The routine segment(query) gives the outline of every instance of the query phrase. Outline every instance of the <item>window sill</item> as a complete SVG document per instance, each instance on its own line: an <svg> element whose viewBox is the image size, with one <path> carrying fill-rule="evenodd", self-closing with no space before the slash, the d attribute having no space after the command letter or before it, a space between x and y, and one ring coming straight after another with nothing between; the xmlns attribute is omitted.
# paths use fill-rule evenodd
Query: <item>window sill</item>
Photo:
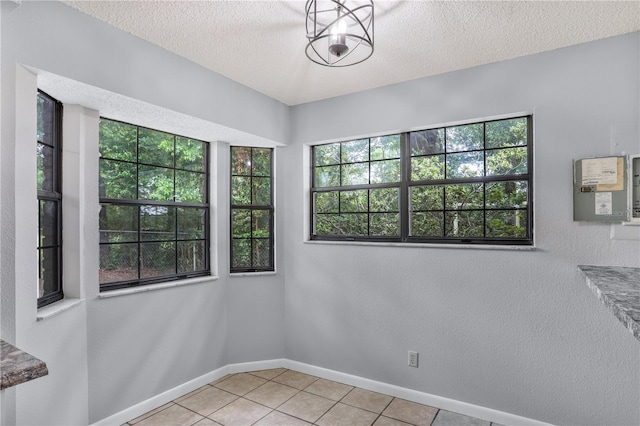
<svg viewBox="0 0 640 426"><path fill-rule="evenodd" d="M420 243L383 242L348 241L331 241L305 240L302 242L306 244L331 245L343 245L362 246L385 247L429 248L436 249L468 249L491 250L524 251L536 251L536 246L512 245L492 245L470 244L452 244Z"/></svg>
<svg viewBox="0 0 640 426"><path fill-rule="evenodd" d="M640 226L640 220L638 219L633 219L633 220L625 222L622 222L622 225L625 226Z"/></svg>
<svg viewBox="0 0 640 426"><path fill-rule="evenodd" d="M38 308L36 320L41 321L47 319L60 313L70 309L82 303L82 299L63 299L59 301L39 309Z"/></svg>
<svg viewBox="0 0 640 426"><path fill-rule="evenodd" d="M151 291L161 290L168 288L179 287L217 280L218 276L203 276L205 277L200 277L163 283L154 284L108 291L99 293L98 298L103 299L128 295Z"/></svg>
<svg viewBox="0 0 640 426"><path fill-rule="evenodd" d="M233 278L234 277L240 277L261 276L266 276L277 275L277 271L259 271L255 272L237 272L239 273L230 272L229 276Z"/></svg>

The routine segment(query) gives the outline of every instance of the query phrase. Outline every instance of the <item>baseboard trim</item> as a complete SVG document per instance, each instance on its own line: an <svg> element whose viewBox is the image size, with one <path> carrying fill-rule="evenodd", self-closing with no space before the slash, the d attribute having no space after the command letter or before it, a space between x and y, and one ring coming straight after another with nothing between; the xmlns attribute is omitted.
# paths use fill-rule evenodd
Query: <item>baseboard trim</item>
<svg viewBox="0 0 640 426"><path fill-rule="evenodd" d="M253 371L272 369L279 368L289 368L284 365L290 360L284 359L273 359L271 360L267 360L250 362L230 364L226 366L228 370L226 374L232 374Z"/></svg>
<svg viewBox="0 0 640 426"><path fill-rule="evenodd" d="M285 368L316 376L325 379L335 381L419 403L504 425L535 426L551 426L546 423L512 414L418 391L349 374L287 359L272 359L252 362L228 364L204 375L182 384L92 424L95 426L105 426L120 425L173 400L183 395L229 374L276 368Z"/></svg>
<svg viewBox="0 0 640 426"><path fill-rule="evenodd" d="M418 391L341 372L286 359L285 358L283 367L293 370L372 391L382 393L410 401L435 407L442 409L504 425L533 426L550 426L550 424L536 420L500 411Z"/></svg>
<svg viewBox="0 0 640 426"><path fill-rule="evenodd" d="M286 360L282 359L269 360L241 363L228 364L217 369L164 392L92 424L92 426L106 426L121 425L154 409L178 398L183 395L221 378L228 374L232 374L244 372L261 370L284 367Z"/></svg>
<svg viewBox="0 0 640 426"><path fill-rule="evenodd" d="M228 364L211 372L168 390L128 408L92 424L94 426L106 426L121 425L146 413L156 408L174 400L181 396L218 379L228 374Z"/></svg>

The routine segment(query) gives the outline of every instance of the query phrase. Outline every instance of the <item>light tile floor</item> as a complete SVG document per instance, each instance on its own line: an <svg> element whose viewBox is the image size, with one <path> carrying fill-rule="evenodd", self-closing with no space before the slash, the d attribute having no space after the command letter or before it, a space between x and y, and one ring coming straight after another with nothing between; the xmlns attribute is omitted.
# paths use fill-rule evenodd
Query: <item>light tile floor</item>
<svg viewBox="0 0 640 426"><path fill-rule="evenodd" d="M130 421L125 425L148 426L182 425L267 426L301 426L305 425L330 426L409 426L439 426L458 425L481 426L500 426L478 419L335 382L287 369L281 368L229 375L193 391L175 400Z"/></svg>

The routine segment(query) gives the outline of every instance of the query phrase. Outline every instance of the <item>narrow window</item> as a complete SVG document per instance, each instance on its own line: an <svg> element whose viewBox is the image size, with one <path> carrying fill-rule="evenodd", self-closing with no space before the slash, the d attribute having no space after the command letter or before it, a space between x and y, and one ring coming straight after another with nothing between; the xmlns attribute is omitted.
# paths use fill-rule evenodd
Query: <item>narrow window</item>
<svg viewBox="0 0 640 426"><path fill-rule="evenodd" d="M267 148L239 147L231 147L231 265L230 269L232 273L245 272L274 271L274 213L273 190L273 149Z"/></svg>
<svg viewBox="0 0 640 426"><path fill-rule="evenodd" d="M39 217L38 222L39 235L37 251L38 255L38 293L37 306L40 308L63 298L62 277L62 196L61 146L62 104L40 90L37 95L37 193Z"/></svg>
<svg viewBox="0 0 640 426"><path fill-rule="evenodd" d="M416 131L385 137L319 145L312 148L311 239L324 240L351 240L481 244L532 244L532 155L531 116Z"/></svg>
<svg viewBox="0 0 640 426"><path fill-rule="evenodd" d="M168 281L210 274L209 255L209 207L208 186L209 178L208 143L159 131L103 118L100 122L100 173L99 192L101 208L100 213L100 287L101 291Z"/></svg>

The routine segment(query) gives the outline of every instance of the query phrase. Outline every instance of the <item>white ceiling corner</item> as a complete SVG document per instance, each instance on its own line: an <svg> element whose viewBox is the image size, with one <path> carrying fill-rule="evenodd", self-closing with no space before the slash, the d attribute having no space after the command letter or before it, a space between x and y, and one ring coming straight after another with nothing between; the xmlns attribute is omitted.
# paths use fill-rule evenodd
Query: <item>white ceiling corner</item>
<svg viewBox="0 0 640 426"><path fill-rule="evenodd" d="M312 63L305 55L304 1L218 1L74 1L64 2L85 13L175 53L288 105L304 103L540 52L621 34L640 30L640 1L403 1L375 0L375 50L373 56L363 63L347 68L328 68Z"/></svg>

